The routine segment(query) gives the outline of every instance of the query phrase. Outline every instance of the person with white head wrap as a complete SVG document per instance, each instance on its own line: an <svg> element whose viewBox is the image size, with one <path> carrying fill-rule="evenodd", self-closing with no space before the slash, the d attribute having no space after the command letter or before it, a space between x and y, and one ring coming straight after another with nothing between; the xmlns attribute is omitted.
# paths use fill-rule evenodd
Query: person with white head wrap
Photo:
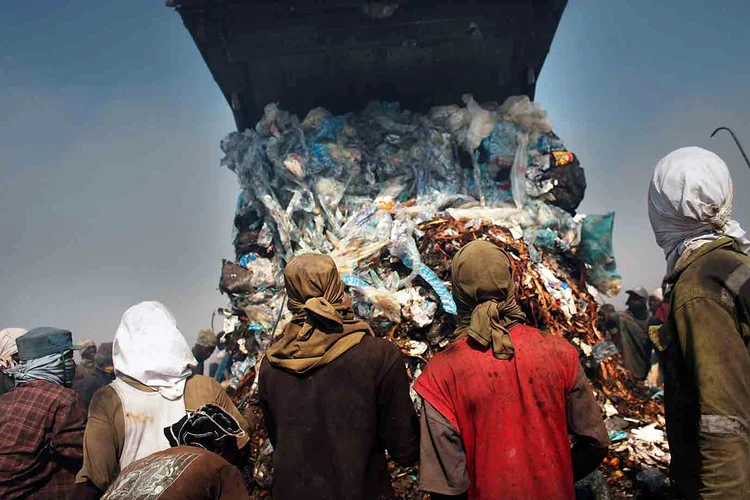
<svg viewBox="0 0 750 500"><path fill-rule="evenodd" d="M727 166L721 158L712 152L696 147L686 147L670 153L657 164L650 187L648 197L649 218L658 244L663 250L667 259L668 273L673 272L681 256L723 236L733 238L741 251L747 254L750 250L750 241L738 223L731 219L733 196L733 185Z"/></svg>
<svg viewBox="0 0 750 500"><path fill-rule="evenodd" d="M664 368L666 426L672 460L670 472L684 498L750 498L750 256L750 244L743 229L731 218L733 191L732 181L726 164L714 153L695 147L673 151L657 164L649 190L649 217L658 244L664 250L669 275L665 283L671 286L666 322L650 329L651 337L660 353L660 364Z"/></svg>
<svg viewBox="0 0 750 500"><path fill-rule="evenodd" d="M186 380L191 374L197 363L185 338L178 329L174 316L162 303L150 301L137 304L125 312L115 335L113 347L113 359L115 372L129 377L159 392L164 399L175 400L182 396Z"/></svg>
<svg viewBox="0 0 750 500"><path fill-rule="evenodd" d="M137 460L170 448L164 430L205 404L216 404L235 417L245 431L249 430L247 420L240 414L218 382L211 378L192 374L197 364L190 347L178 328L174 316L162 303L147 300L129 308L123 315L114 337L112 352L113 365L116 378L111 384L98 390L93 396L89 408L89 419L84 442L84 464L76 479L84 491L96 490L100 494L105 491L118 472ZM247 433L237 438L237 449L243 448L250 441Z"/></svg>

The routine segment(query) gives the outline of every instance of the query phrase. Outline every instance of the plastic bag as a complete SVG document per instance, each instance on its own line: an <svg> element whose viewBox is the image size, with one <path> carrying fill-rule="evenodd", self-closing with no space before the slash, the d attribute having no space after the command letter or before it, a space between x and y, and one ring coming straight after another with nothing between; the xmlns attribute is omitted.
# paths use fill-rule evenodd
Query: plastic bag
<svg viewBox="0 0 750 500"><path fill-rule="evenodd" d="M470 120L469 127L466 133L466 145L468 150L472 153L478 149L483 140L491 134L498 120L492 113L485 109L476 102L470 94L463 95L463 100L466 105Z"/></svg>
<svg viewBox="0 0 750 500"><path fill-rule="evenodd" d="M619 352L615 344L610 339L606 339L596 344L593 348L593 357L596 362L599 363L608 358L615 355Z"/></svg>
<svg viewBox="0 0 750 500"><path fill-rule="evenodd" d="M517 208L521 208L525 205L527 200L526 183L526 173L528 162L527 148L528 140L528 134L525 132L518 132L517 137L517 147L510 176L510 180L513 199Z"/></svg>
<svg viewBox="0 0 750 500"><path fill-rule="evenodd" d="M617 271L612 242L612 236L614 220L614 213L602 215L587 216L583 221L581 228L581 242L578 249L578 255L589 267L587 279L589 283L602 293L610 297L619 293L622 286L621 277Z"/></svg>
<svg viewBox="0 0 750 500"><path fill-rule="evenodd" d="M446 313L453 315L457 315L457 307L451 293L437 275L422 262L420 256L413 238L410 232L398 235L389 248L391 255L397 257L409 268L413 270L428 283L438 296ZM394 225L394 231L399 230Z"/></svg>
<svg viewBox="0 0 750 500"><path fill-rule="evenodd" d="M540 134L552 132L552 124L547 118L547 113L538 104L531 102L528 96L509 96L500 108L500 111L506 120L520 124L529 134Z"/></svg>
<svg viewBox="0 0 750 500"><path fill-rule="evenodd" d="M248 293L253 290L252 281L252 272L233 262L223 259L222 270L219 284L219 288L222 293L238 294L243 293Z"/></svg>

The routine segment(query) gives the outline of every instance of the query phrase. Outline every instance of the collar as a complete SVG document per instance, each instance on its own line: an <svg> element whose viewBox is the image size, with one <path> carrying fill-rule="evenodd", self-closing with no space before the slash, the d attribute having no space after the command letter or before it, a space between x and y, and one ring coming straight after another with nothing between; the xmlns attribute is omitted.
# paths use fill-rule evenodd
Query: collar
<svg viewBox="0 0 750 500"><path fill-rule="evenodd" d="M729 237L722 237L712 242L708 243L701 246L697 249L678 261L678 265L672 274L668 277L667 281L672 284L676 283L680 275L697 260L707 254L715 250L722 248L738 248L735 240Z"/></svg>

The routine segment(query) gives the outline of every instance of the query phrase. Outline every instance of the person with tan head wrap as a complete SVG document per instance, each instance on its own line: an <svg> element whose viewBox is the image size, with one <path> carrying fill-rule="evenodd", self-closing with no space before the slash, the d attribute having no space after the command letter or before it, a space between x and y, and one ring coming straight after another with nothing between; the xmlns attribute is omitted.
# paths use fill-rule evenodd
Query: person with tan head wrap
<svg viewBox="0 0 750 500"><path fill-rule="evenodd" d="M17 364L17 355L18 351L16 343L17 338L25 334L27 330L19 328L7 328L0 331L0 396L9 391L15 386L15 382L9 372Z"/></svg>
<svg viewBox="0 0 750 500"><path fill-rule="evenodd" d="M389 341L374 337L368 324L355 318L334 261L329 257L318 254L303 254L290 261L285 270L288 306L294 317L286 327L280 340L270 348L260 367L259 384L260 403L274 452L273 459L275 477L273 497L278 500L303 498L310 499L348 498L357 499L394 499L384 451L401 464L412 464L418 457L418 421L410 398L407 374L399 349Z"/></svg>
<svg viewBox="0 0 750 500"><path fill-rule="evenodd" d="M433 493L433 497L466 495L470 499L574 498L574 479L582 478L595 469L606 455L609 441L599 408L578 359L578 353L565 339L546 334L525 324L526 318L516 301L513 271L509 257L501 248L487 241L475 241L462 248L452 261L452 292L458 308L458 327L455 340L449 348L433 357L413 387L423 399L420 475L420 488ZM576 436L576 445L570 449L568 432Z"/></svg>

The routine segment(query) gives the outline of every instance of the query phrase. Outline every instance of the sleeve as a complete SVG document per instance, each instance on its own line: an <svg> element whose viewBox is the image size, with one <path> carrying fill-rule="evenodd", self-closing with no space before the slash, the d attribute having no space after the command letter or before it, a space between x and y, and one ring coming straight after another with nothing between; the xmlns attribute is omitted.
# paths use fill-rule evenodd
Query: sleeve
<svg viewBox="0 0 750 500"><path fill-rule="evenodd" d="M250 497L245 484L244 479L239 469L233 466L229 466L222 469L218 474L217 480L220 482L220 493L216 498L219 500L246 500Z"/></svg>
<svg viewBox="0 0 750 500"><path fill-rule="evenodd" d="M579 480L585 477L598 467L607 454L610 441L602 417L600 408L594 396L592 388L582 368L579 364L576 380L567 398L566 411L568 430L575 438L575 444L571 450L574 473L574 479Z"/></svg>
<svg viewBox="0 0 750 500"><path fill-rule="evenodd" d="M266 377L265 373L269 369L265 358L261 365L259 377L259 400L258 405L261 410L263 417L263 424L268 434L269 439L274 448L277 444L277 430L276 423L272 411L268 402L268 391L266 385Z"/></svg>
<svg viewBox="0 0 750 500"><path fill-rule="evenodd" d="M378 436L392 458L402 465L410 465L418 461L419 451L419 422L409 392L409 383L405 365L402 361L400 350L393 344L393 358L388 358L390 365L379 383L377 399L377 408Z"/></svg>
<svg viewBox="0 0 750 500"><path fill-rule="evenodd" d="M102 492L104 492L119 472L119 455L122 449L124 436L124 420L119 423L120 433L117 432L117 423L118 412L122 421L121 403L117 394L112 388L107 386L97 391L92 399L89 411L89 415L83 441L83 467L79 472L76 479L76 483L90 482Z"/></svg>
<svg viewBox="0 0 750 500"><path fill-rule="evenodd" d="M82 411L80 403L76 394L74 401L62 405L58 407L53 423L51 434L50 447L55 453L68 459L81 462L83 455L83 444L85 424L85 418Z"/></svg>
<svg viewBox="0 0 750 500"><path fill-rule="evenodd" d="M733 497L744 482L747 486L750 459L750 383L747 378L750 373L750 354L740 331L733 309L719 301L709 298L696 298L679 307L674 313L680 345L690 378L695 381L700 409L699 432L701 498Z"/></svg>
<svg viewBox="0 0 750 500"><path fill-rule="evenodd" d="M247 421L227 395L226 392L216 380L208 377L201 377L213 386L213 391L215 395L214 403L222 408L232 415L239 423L242 428L245 432L245 436L241 437L237 439L237 445L238 449L244 448L250 440L250 434L251 430Z"/></svg>
<svg viewBox="0 0 750 500"><path fill-rule="evenodd" d="M419 489L436 494L454 496L459 495L467 491L470 485L470 481L466 467L466 456L462 441L459 434L448 421L428 402L423 399L423 409L420 419L421 428L420 451Z"/></svg>

